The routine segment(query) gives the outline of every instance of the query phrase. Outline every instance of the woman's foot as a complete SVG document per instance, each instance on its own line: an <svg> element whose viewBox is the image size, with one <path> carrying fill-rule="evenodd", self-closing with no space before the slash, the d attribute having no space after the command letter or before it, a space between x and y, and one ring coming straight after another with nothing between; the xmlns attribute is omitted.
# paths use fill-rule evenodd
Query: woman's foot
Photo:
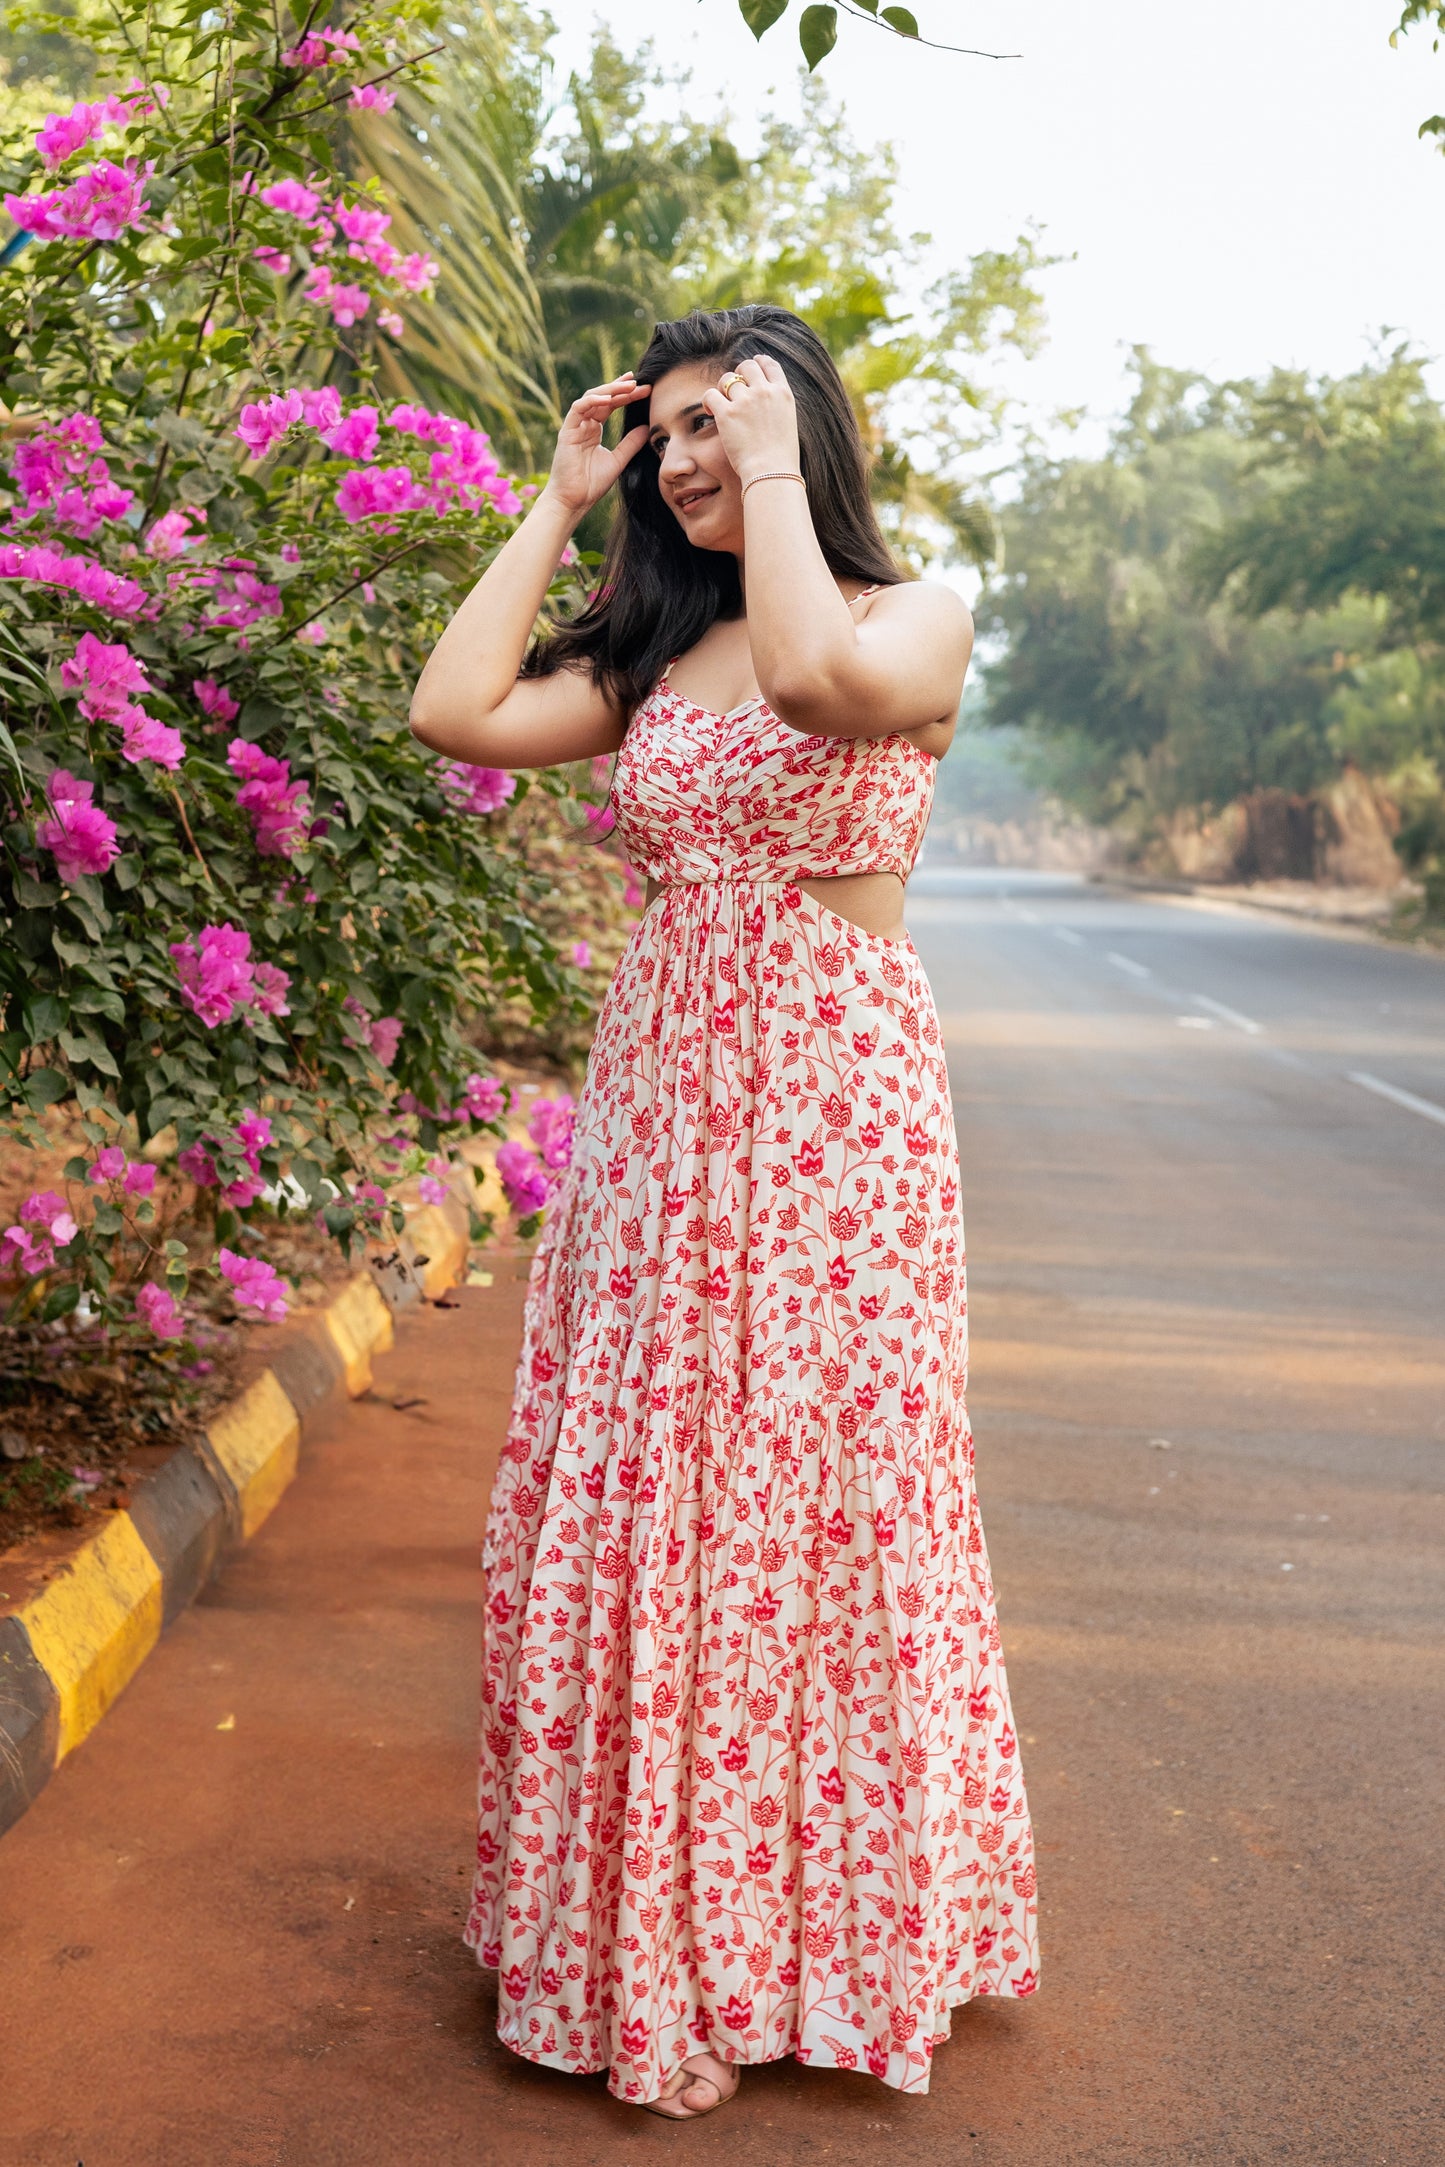
<svg viewBox="0 0 1445 2167"><path fill-rule="evenodd" d="M669 2119L694 2119L713 2111L735 2094L740 2080L737 2070L713 2055L705 2052L690 2057L668 2082L659 2100L643 2103L649 2111Z"/></svg>

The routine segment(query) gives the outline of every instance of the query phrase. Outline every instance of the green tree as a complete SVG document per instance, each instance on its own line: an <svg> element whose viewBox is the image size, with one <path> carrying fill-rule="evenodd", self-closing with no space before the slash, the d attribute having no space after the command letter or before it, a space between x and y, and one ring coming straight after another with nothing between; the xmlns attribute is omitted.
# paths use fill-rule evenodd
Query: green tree
<svg viewBox="0 0 1445 2167"><path fill-rule="evenodd" d="M1270 485L1257 471L1245 392L1162 366L1138 350L1134 399L1102 459L1028 459L1017 499L1002 510L1007 569L989 583L980 615L985 632L1005 645L988 672L990 721L1025 727L1041 751L1044 780L1092 818L1125 819L1142 828L1182 807L1214 808L1256 788L1308 790L1336 769L1327 704L1342 667L1376 646L1379 609L1354 598L1298 620L1282 609L1248 616L1224 599L1201 597L1194 569L1199 548L1232 516L1250 516Z"/></svg>

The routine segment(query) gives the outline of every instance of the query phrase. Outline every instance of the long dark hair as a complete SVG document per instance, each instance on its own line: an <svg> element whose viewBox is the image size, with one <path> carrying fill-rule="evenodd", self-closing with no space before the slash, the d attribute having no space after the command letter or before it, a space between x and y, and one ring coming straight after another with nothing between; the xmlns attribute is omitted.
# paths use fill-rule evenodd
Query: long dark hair
<svg viewBox="0 0 1445 2167"><path fill-rule="evenodd" d="M629 713L652 691L669 660L693 647L715 620L737 615L743 600L736 560L730 553L702 550L692 545L660 494L658 454L646 444L625 468L618 485L619 502L597 587L585 611L538 639L523 664L524 677L544 676L566 667L582 669ZM678 366L717 362L720 374L746 358L769 354L783 366L797 404L801 469L808 484L812 523L825 560L833 574L886 585L904 578L884 541L869 495L866 454L853 410L834 362L816 333L794 313L771 304L750 304L658 324L636 371L638 382L653 385ZM637 401L624 410L623 431L648 421L647 401Z"/></svg>

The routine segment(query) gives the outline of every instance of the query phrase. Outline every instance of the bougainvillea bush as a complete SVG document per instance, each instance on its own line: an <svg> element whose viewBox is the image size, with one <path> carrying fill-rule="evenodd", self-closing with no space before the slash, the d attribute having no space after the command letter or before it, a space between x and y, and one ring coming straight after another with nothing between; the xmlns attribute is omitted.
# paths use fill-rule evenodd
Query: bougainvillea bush
<svg viewBox="0 0 1445 2167"><path fill-rule="evenodd" d="M0 1102L38 1150L66 1129L80 1144L58 1184L39 1185L0 1236L11 1320L51 1326L78 1308L88 1326L165 1342L182 1334L192 1248L156 1236L155 1164L193 1184L212 1215L211 1269L253 1313L279 1315L285 1292L262 1252L270 1212L317 1212L344 1243L396 1223L395 1183L445 1171L448 1143L475 1125L499 1126L505 1097L464 1036L468 1018L523 994L537 1012L582 1001L584 977L539 921L542 882L507 844L506 823L527 782L432 760L409 738L409 690L454 601L511 529L527 485L504 473L485 434L444 414L371 396L377 350L427 305L436 265L393 248L377 186L345 181L331 133L342 111L381 104L435 44L426 6L290 19L256 7L115 3L47 22L94 51L96 91L2 144L0 276Z"/></svg>

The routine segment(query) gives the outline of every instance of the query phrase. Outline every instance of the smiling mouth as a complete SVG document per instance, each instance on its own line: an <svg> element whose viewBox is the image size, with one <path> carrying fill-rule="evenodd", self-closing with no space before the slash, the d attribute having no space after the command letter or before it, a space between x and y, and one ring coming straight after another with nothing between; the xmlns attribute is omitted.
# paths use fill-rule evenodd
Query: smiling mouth
<svg viewBox="0 0 1445 2167"><path fill-rule="evenodd" d="M706 501L718 493L716 488L702 490L696 490L680 494L674 500L676 508L679 512L685 512Z"/></svg>

